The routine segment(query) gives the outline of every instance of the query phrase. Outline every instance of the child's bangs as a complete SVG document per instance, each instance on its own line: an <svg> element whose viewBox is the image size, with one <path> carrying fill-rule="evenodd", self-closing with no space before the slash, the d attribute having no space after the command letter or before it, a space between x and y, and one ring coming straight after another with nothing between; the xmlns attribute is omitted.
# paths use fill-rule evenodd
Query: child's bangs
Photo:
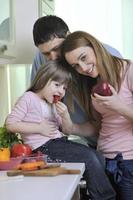
<svg viewBox="0 0 133 200"><path fill-rule="evenodd" d="M53 76L52 79L52 80L60 82L62 84L66 83L64 84L70 84L72 80L71 75L72 74L65 71L60 70L56 70L56 71Z"/></svg>

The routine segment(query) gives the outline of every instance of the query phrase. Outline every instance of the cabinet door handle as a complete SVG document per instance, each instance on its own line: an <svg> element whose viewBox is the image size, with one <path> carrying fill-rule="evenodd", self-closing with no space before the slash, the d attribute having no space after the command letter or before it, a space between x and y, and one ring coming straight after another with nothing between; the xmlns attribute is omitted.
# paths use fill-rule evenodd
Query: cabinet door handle
<svg viewBox="0 0 133 200"><path fill-rule="evenodd" d="M7 45L0 45L0 54L3 54L7 49Z"/></svg>

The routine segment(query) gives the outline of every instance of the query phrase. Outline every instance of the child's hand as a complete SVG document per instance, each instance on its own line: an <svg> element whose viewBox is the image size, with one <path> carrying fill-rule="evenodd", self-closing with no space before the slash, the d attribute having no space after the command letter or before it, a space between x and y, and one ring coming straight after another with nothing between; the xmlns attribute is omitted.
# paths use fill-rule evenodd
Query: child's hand
<svg viewBox="0 0 133 200"><path fill-rule="evenodd" d="M46 136L47 137L54 138L57 130L57 126L55 122L53 121L54 122L44 119L40 124L40 132L41 134Z"/></svg>
<svg viewBox="0 0 133 200"><path fill-rule="evenodd" d="M62 117L66 117L64 116L69 115L67 107L65 104L59 101L55 104L57 113Z"/></svg>
<svg viewBox="0 0 133 200"><path fill-rule="evenodd" d="M71 134L73 126L73 123L70 117L67 107L64 103L60 102L57 102L56 105L56 109L57 113L61 116L62 120L62 129L64 133L66 133Z"/></svg>

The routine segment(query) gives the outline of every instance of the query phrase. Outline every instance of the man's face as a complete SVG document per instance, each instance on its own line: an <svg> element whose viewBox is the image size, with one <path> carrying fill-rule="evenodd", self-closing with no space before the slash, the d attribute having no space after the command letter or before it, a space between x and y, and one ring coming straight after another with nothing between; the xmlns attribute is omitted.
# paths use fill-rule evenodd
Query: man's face
<svg viewBox="0 0 133 200"><path fill-rule="evenodd" d="M47 60L55 60L59 58L60 56L60 49L62 42L66 39L62 38L55 38L48 41L49 42L45 42L42 44L38 45L38 47L41 53L46 56Z"/></svg>

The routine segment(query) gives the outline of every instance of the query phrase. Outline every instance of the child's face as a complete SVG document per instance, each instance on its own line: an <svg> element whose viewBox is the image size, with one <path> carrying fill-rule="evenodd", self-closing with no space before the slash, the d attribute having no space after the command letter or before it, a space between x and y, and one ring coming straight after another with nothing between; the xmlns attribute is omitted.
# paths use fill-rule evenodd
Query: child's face
<svg viewBox="0 0 133 200"><path fill-rule="evenodd" d="M38 92L38 94L41 98L46 100L48 102L52 104L54 101L54 96L56 95L60 97L61 100L65 95L66 89L67 89L67 85L63 83L61 83L57 81L50 80L49 82L48 80L48 82L42 90Z"/></svg>

